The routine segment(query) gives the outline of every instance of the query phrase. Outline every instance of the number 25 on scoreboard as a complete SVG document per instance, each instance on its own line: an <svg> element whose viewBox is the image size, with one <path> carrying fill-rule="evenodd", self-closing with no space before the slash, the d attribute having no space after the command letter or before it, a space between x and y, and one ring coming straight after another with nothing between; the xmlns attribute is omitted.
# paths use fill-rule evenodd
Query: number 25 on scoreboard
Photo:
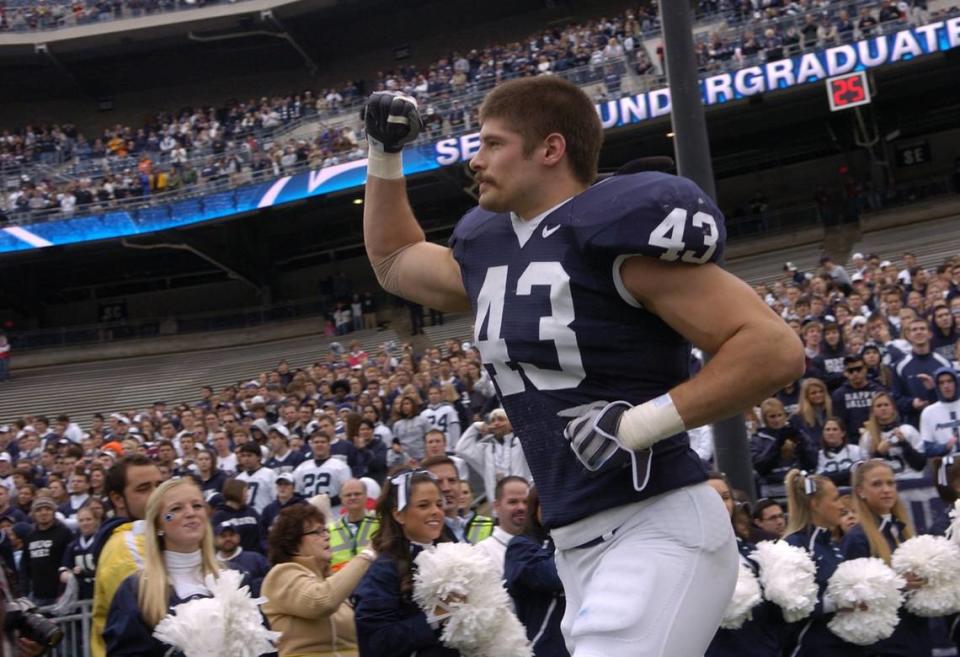
<svg viewBox="0 0 960 657"><path fill-rule="evenodd" d="M827 85L827 93L831 111L839 111L871 103L869 84L864 70L847 74L830 78L826 81Z"/></svg>

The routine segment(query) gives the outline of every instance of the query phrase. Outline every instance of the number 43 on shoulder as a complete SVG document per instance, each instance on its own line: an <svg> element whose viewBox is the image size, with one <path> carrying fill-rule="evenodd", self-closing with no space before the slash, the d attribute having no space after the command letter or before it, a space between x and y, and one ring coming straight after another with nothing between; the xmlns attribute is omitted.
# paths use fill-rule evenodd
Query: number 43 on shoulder
<svg viewBox="0 0 960 657"><path fill-rule="evenodd" d="M679 260L683 262L694 264L703 264L709 261L716 249L719 236L718 228L714 217L704 212L699 211L693 214L691 222L694 229L701 234L704 248L703 254L697 255L694 250L688 250L685 235L689 213L685 208L674 208L649 235L649 245L664 249L664 253L660 255L660 259L671 262Z"/></svg>

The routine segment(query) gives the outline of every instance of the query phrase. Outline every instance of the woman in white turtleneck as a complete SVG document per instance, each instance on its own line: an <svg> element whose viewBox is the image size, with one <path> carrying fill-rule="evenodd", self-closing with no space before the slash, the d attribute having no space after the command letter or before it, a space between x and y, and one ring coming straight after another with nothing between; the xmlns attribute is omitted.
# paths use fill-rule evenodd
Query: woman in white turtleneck
<svg viewBox="0 0 960 657"><path fill-rule="evenodd" d="M120 587L112 601L104 631L108 657L130 656L163 657L171 648L152 637L153 629L172 607L191 599L210 595L204 584L205 574L218 574L212 535L202 492L191 478L166 481L152 493L147 504L146 513L144 564L143 570L127 578Z"/></svg>

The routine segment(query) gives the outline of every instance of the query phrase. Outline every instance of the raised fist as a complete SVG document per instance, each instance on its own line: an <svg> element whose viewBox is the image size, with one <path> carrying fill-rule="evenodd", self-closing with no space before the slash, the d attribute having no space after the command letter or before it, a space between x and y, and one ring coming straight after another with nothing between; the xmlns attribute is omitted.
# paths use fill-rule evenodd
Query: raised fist
<svg viewBox="0 0 960 657"><path fill-rule="evenodd" d="M422 128L422 122L415 99L397 92L375 92L368 99L361 111L361 118L364 122L369 142L387 153L399 153L404 145L416 139Z"/></svg>

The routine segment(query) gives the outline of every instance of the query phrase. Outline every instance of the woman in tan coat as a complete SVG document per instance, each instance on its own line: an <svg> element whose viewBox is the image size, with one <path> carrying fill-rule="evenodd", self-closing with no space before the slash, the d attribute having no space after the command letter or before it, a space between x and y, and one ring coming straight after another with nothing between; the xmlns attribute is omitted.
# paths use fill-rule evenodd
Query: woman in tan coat
<svg viewBox="0 0 960 657"><path fill-rule="evenodd" d="M377 555L368 547L338 572L328 577L330 560L329 535L323 514L312 505L302 504L286 508L278 516L269 533L269 557L273 566L263 581L261 593L268 601L262 607L272 629L282 633L279 645L279 657L355 657L357 648L353 608L346 602Z"/></svg>

